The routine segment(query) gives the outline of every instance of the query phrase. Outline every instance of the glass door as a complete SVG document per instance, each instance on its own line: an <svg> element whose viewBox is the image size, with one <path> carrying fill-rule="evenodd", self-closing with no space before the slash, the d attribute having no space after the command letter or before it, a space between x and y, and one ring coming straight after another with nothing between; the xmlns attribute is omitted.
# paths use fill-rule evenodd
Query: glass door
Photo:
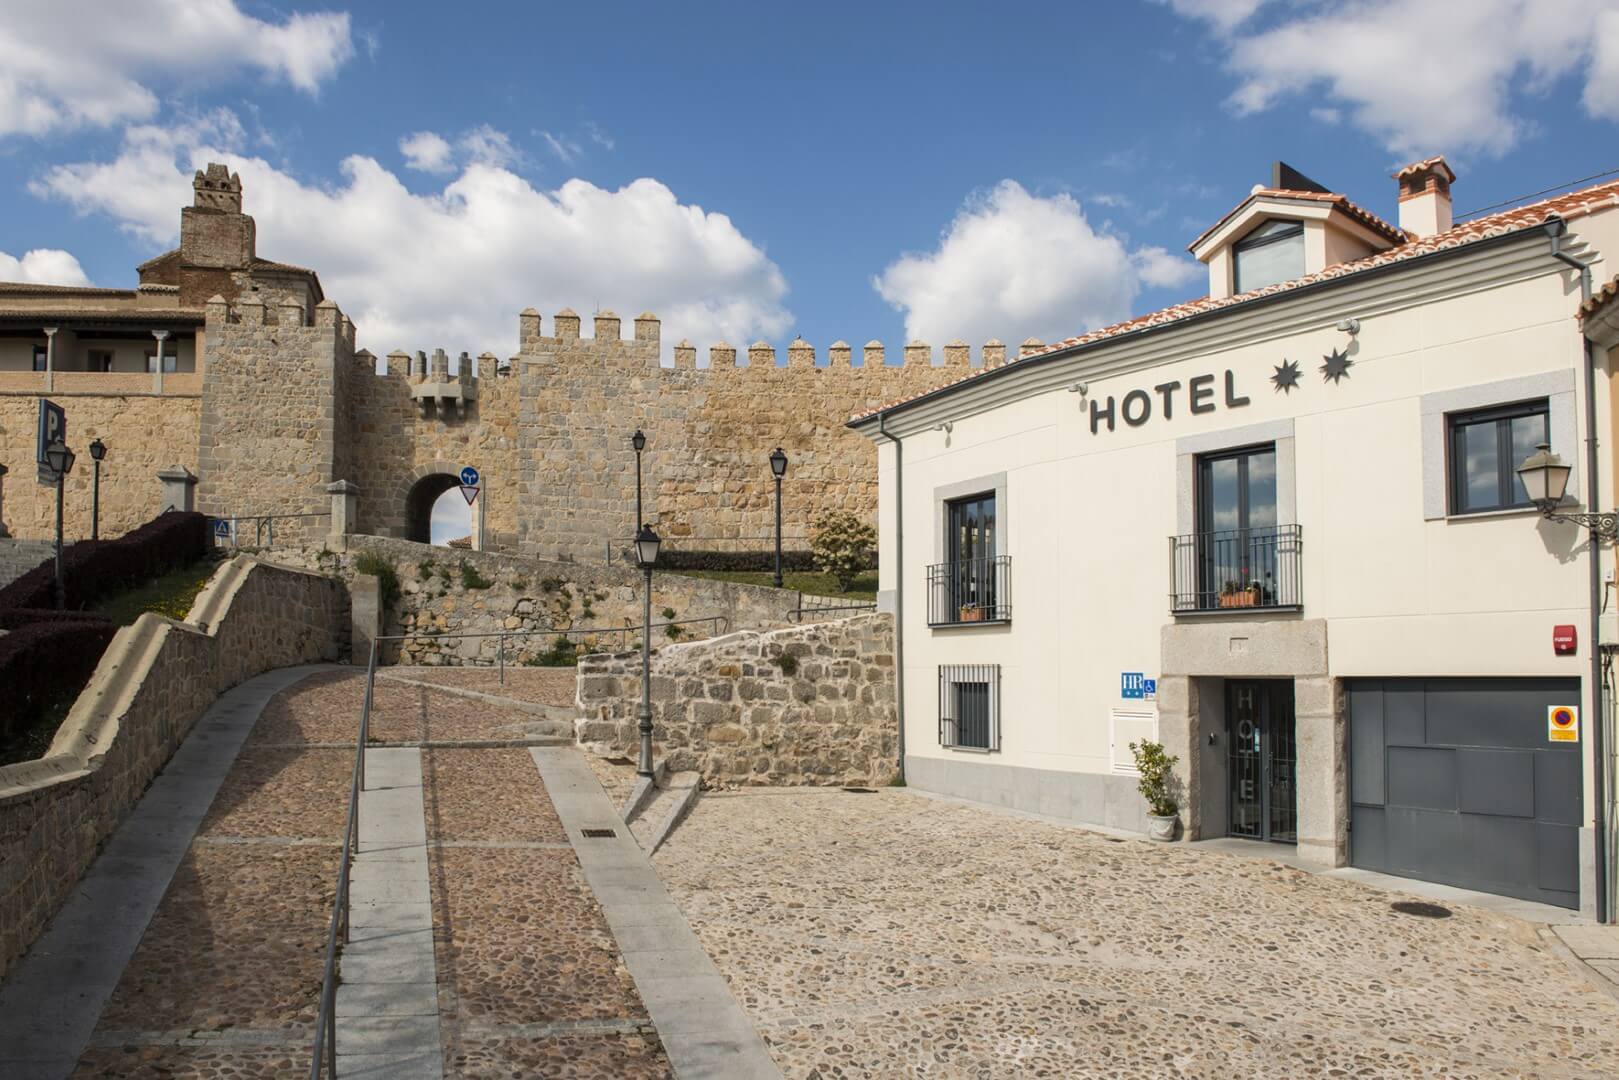
<svg viewBox="0 0 1619 1080"><path fill-rule="evenodd" d="M1197 464L1197 516L1200 607L1240 607L1267 606L1278 603L1276 458L1274 444L1199 457Z"/></svg>
<svg viewBox="0 0 1619 1080"><path fill-rule="evenodd" d="M950 604L960 621L988 618L996 607L994 565L996 550L996 510L994 493L949 502L949 576Z"/></svg>
<svg viewBox="0 0 1619 1080"><path fill-rule="evenodd" d="M1227 683L1227 724L1229 795L1229 835L1252 839L1294 843L1297 838L1296 773L1296 729L1291 681L1232 680Z"/></svg>

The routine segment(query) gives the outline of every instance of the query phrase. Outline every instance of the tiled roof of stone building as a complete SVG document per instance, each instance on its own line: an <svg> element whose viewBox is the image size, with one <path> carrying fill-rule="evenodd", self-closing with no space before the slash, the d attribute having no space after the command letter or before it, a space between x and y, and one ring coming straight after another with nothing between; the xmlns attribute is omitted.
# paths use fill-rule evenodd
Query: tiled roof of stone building
<svg viewBox="0 0 1619 1080"><path fill-rule="evenodd" d="M1154 327L1165 326L1205 313L1240 306L1244 303L1321 282L1341 278L1448 249L1452 249L1538 225L1552 215L1571 220L1605 209L1619 208L1619 179L1474 219L1428 237L1407 242L1363 258L1329 266L1316 273L1225 298L1201 297L1056 342L1038 351L1010 360L1002 368L974 370L961 378L930 391L897 399L854 415L853 420L858 421L921 398L947 392L964 383L1055 353Z"/></svg>

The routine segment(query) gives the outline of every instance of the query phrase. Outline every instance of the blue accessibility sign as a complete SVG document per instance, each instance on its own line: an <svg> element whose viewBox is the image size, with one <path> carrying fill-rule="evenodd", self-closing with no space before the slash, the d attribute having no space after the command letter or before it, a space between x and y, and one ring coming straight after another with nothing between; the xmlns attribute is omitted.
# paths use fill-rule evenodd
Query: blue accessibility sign
<svg viewBox="0 0 1619 1080"><path fill-rule="evenodd" d="M468 487L475 487L479 485L480 479L480 475L477 469L471 466L466 466L461 469L459 476L461 485Z"/></svg>
<svg viewBox="0 0 1619 1080"><path fill-rule="evenodd" d="M1142 672L1121 672L1121 695L1124 699L1143 700L1154 700L1156 696L1156 679L1146 678Z"/></svg>

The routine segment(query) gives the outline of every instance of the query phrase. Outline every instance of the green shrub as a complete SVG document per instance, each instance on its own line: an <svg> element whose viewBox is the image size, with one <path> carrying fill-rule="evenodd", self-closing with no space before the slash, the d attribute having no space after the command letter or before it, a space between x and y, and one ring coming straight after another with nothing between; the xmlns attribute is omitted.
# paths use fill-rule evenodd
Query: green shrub
<svg viewBox="0 0 1619 1080"><path fill-rule="evenodd" d="M378 578L381 604L385 610L392 607L398 600L401 594L399 575L392 561L374 552L366 551L359 554L355 561L356 573L374 576Z"/></svg>
<svg viewBox="0 0 1619 1080"><path fill-rule="evenodd" d="M660 613L665 620L671 620L675 619L676 615L675 609L666 606Z"/></svg>
<svg viewBox="0 0 1619 1080"><path fill-rule="evenodd" d="M485 577L473 566L467 561L463 559L459 565L461 580L463 587L470 590L480 590L489 588L495 583L491 580Z"/></svg>
<svg viewBox="0 0 1619 1080"><path fill-rule="evenodd" d="M550 593L555 592L562 588L565 584L562 579L554 577L548 577L540 580L540 587L543 592Z"/></svg>
<svg viewBox="0 0 1619 1080"><path fill-rule="evenodd" d="M1168 817L1177 814L1178 806L1172 790L1173 780L1173 767L1178 761L1178 757L1166 754L1162 744L1149 741L1129 744L1139 774L1138 789L1148 803L1151 815L1162 817Z"/></svg>
<svg viewBox="0 0 1619 1080"><path fill-rule="evenodd" d="M577 645L566 635L558 635L548 649L533 655L528 662L530 666L564 667L577 665L579 651Z"/></svg>
<svg viewBox="0 0 1619 1080"><path fill-rule="evenodd" d="M434 560L426 559L419 564L417 570L417 576L419 580L424 581L428 580L433 574L435 566Z"/></svg>
<svg viewBox="0 0 1619 1080"><path fill-rule="evenodd" d="M847 592L855 579L869 565L872 551L876 543L876 530L853 512L841 511L830 511L817 518L811 538L811 549L817 568L836 577L841 591Z"/></svg>
<svg viewBox="0 0 1619 1080"><path fill-rule="evenodd" d="M796 656L784 653L775 657L771 660L786 676L795 676L798 670L798 662Z"/></svg>

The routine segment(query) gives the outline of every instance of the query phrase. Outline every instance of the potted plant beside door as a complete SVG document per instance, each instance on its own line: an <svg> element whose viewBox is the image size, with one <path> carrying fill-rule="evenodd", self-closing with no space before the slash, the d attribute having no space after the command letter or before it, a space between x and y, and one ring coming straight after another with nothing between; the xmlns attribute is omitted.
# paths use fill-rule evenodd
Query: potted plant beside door
<svg viewBox="0 0 1619 1080"><path fill-rule="evenodd" d="M1167 755L1162 744L1150 741L1129 744L1139 776L1138 789L1148 804L1149 838L1156 841L1169 842L1175 839L1178 826L1178 805L1172 791L1173 769L1179 757Z"/></svg>

